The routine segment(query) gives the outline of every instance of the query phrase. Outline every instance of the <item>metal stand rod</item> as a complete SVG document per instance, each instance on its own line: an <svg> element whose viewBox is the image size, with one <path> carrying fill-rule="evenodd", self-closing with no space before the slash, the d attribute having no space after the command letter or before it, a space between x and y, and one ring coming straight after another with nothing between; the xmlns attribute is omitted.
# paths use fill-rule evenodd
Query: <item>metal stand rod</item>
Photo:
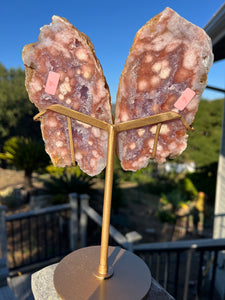
<svg viewBox="0 0 225 300"><path fill-rule="evenodd" d="M113 273L109 271L108 266L108 254L109 232L110 222L111 206L112 192L113 176L114 158L115 140L115 136L114 127L113 125L109 127L108 135L109 133L108 140L107 165L106 169L104 194L103 215L102 226L101 243L100 260L98 270L98 276L103 279L111 276L112 274Z"/></svg>

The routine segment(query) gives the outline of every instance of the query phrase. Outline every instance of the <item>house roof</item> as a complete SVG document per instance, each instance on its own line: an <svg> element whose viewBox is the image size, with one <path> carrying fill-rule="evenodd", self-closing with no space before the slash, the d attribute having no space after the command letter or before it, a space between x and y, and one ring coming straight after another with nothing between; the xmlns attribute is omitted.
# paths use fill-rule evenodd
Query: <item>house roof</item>
<svg viewBox="0 0 225 300"><path fill-rule="evenodd" d="M225 2L220 8L212 17L209 21L204 28L204 29L211 38L212 40L213 49L214 57L214 61L218 61L224 59L225 57Z"/></svg>

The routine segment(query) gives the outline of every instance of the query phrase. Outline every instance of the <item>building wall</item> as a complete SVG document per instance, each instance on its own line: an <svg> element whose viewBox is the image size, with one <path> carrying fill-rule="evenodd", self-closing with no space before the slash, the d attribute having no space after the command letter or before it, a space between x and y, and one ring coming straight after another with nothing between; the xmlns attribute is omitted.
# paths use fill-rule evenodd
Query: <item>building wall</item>
<svg viewBox="0 0 225 300"><path fill-rule="evenodd" d="M213 238L225 238L225 105L224 107L222 133L221 147L219 159L217 179L216 199L215 203L214 222ZM218 259L218 265L216 275L216 288L220 295L221 299L225 299L225 287L224 283L225 273L225 252L220 252Z"/></svg>
<svg viewBox="0 0 225 300"><path fill-rule="evenodd" d="M222 136L220 153L219 160L218 169L217 180L216 199L215 203L214 222L214 226L213 237L216 238L225 238L225 105L224 107L223 119L222 132Z"/></svg>

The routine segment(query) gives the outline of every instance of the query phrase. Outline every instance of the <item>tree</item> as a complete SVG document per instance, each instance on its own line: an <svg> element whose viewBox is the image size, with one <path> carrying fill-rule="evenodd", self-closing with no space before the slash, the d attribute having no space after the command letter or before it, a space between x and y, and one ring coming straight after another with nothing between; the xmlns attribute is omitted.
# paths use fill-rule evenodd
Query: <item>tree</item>
<svg viewBox="0 0 225 300"><path fill-rule="evenodd" d="M224 99L218 99L213 101L201 100L199 107L193 126L195 130L194 132L188 133L189 135L187 146L187 148L177 160L182 162L185 161L194 161L198 167L209 165L218 161L221 139L221 131L223 112Z"/></svg>
<svg viewBox="0 0 225 300"><path fill-rule="evenodd" d="M0 153L0 159L6 160L10 164L11 164L20 170L24 170L25 182L26 187L32 187L32 174L34 171L46 166L49 162L49 158L45 151L43 146L40 142L34 141L28 138L22 137L13 137L5 142L3 149L4 149L4 153Z"/></svg>
<svg viewBox="0 0 225 300"><path fill-rule="evenodd" d="M27 93L25 87L25 72L20 68L16 69L12 68L8 70L0 63L0 143L2 146L6 139L13 136L17 136L22 135L22 136L40 138L40 133L39 124L33 121L33 116L38 112L34 105L29 101Z"/></svg>

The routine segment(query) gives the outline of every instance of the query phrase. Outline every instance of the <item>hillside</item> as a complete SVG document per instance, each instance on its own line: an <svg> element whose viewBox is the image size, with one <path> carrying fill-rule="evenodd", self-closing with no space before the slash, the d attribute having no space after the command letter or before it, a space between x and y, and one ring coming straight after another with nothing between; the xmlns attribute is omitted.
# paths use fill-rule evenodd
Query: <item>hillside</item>
<svg viewBox="0 0 225 300"><path fill-rule="evenodd" d="M213 101L201 100L199 107L193 126L195 128L194 132L189 133L188 145L186 150L179 159L181 161L195 161L197 166L202 166L209 165L218 161L219 152L220 150L221 137L222 129L221 131L223 113L224 99L218 99Z"/></svg>

